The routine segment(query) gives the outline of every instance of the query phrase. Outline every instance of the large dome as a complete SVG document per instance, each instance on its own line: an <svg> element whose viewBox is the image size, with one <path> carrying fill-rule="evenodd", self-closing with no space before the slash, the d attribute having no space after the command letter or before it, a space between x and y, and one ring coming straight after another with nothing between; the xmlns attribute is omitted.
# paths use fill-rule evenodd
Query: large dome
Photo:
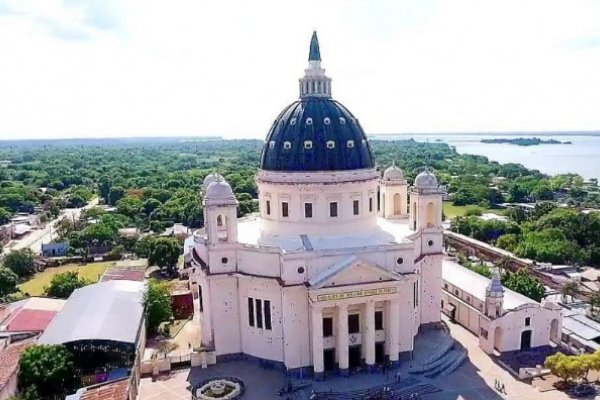
<svg viewBox="0 0 600 400"><path fill-rule="evenodd" d="M374 157L364 132L356 118L340 103L330 98L307 96L286 107L277 118L268 134L261 158L261 169L265 170L298 172L311 171L328 171L362 169L375 168Z"/></svg>

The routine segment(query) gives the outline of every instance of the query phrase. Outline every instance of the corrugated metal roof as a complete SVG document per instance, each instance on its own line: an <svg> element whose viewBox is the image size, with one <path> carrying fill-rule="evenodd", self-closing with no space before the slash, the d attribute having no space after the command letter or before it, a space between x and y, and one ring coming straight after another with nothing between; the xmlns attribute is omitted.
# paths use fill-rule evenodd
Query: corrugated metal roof
<svg viewBox="0 0 600 400"><path fill-rule="evenodd" d="M565 313L563 316L563 330L567 330L574 334L587 340L592 340L600 337L600 324L589 318L584 315L576 313L569 314Z"/></svg>
<svg viewBox="0 0 600 400"><path fill-rule="evenodd" d="M61 344L83 340L110 340L128 343L135 343L140 325L142 321L144 308L143 299L144 283L124 280L115 280L91 285L78 289L71 295L63 308L55 317L39 340L39 344Z"/></svg>

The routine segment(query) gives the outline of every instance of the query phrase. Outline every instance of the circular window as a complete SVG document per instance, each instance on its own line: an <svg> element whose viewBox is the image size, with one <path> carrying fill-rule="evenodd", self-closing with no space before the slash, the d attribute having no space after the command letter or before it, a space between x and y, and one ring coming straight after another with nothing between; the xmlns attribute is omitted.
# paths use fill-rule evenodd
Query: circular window
<svg viewBox="0 0 600 400"><path fill-rule="evenodd" d="M325 117L324 120L324 124L326 125L330 125L330 121L331 122L329 117Z"/></svg>
<svg viewBox="0 0 600 400"><path fill-rule="evenodd" d="M296 118L292 118L290 121L290 125L292 125L292 126L296 124Z"/></svg>
<svg viewBox="0 0 600 400"><path fill-rule="evenodd" d="M402 257L399 257L396 262L397 262L398 266L399 265L403 264L403 260L404 261Z"/></svg>
<svg viewBox="0 0 600 400"><path fill-rule="evenodd" d="M299 267L297 270L297 271L299 274L303 274L305 271L304 267Z"/></svg>
<svg viewBox="0 0 600 400"><path fill-rule="evenodd" d="M228 260L228 259L227 257L223 257L221 260L221 261L223 264L227 264Z"/></svg>
<svg viewBox="0 0 600 400"><path fill-rule="evenodd" d="M346 123L346 119L343 117L341 117L339 118L340 124L344 125Z"/></svg>
<svg viewBox="0 0 600 400"><path fill-rule="evenodd" d="M434 243L433 240L430 240L427 242L428 246L433 246Z"/></svg>
<svg viewBox="0 0 600 400"><path fill-rule="evenodd" d="M310 117L306 119L306 125L312 125L313 121L312 122L312 117L311 119Z"/></svg>

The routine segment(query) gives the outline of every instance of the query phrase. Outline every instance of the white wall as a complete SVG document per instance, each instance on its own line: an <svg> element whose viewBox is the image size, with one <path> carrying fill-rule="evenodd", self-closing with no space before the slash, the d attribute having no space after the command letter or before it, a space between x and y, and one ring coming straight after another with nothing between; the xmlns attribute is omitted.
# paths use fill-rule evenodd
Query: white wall
<svg viewBox="0 0 600 400"><path fill-rule="evenodd" d="M209 278L210 290L210 304L212 317L211 320L214 337L213 338L217 355L240 353L242 351L241 344L241 337L238 288L238 282L236 277L232 276L213 276Z"/></svg>

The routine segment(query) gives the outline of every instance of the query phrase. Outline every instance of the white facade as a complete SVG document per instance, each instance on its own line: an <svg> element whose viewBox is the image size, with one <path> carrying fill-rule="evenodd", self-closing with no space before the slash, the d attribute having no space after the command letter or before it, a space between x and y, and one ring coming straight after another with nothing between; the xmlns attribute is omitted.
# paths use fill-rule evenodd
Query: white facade
<svg viewBox="0 0 600 400"><path fill-rule="evenodd" d="M543 300L541 304L518 293L503 288L497 275L490 280L450 260L443 260L443 284L442 297L444 313L479 337L480 347L489 354L518 350L561 343L562 317L562 308L554 302Z"/></svg>
<svg viewBox="0 0 600 400"><path fill-rule="evenodd" d="M318 375L337 368L343 371L363 365L371 366L384 361L396 362L402 354L412 352L414 337L421 328L440 323L442 243L442 193L435 180L424 181L411 188L412 214L408 213L408 185L404 179L391 181L382 178L375 168L295 172L259 169L256 179L259 191L260 213L241 219L235 219L237 204L230 187L221 177L212 176L204 190L206 233L195 233L191 260L195 270L192 282L197 281L202 304L202 346L216 352L218 361L243 355L270 361L289 370L310 369ZM389 191L391 199L398 194L403 211L391 215L378 209L379 191ZM309 70L321 66L311 60L306 79L301 80L301 96L308 96L305 85L321 72ZM322 80L328 84L320 88L330 95L330 80Z"/></svg>

